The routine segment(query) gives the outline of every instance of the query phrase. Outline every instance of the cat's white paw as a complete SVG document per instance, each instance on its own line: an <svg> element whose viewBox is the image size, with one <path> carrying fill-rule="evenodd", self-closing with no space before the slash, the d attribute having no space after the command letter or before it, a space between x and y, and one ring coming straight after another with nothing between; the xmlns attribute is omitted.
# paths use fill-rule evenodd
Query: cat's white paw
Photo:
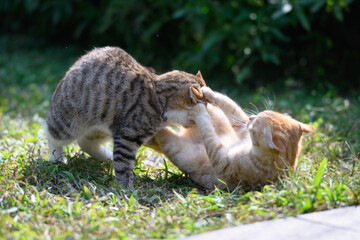
<svg viewBox="0 0 360 240"><path fill-rule="evenodd" d="M202 87L201 90L203 94L205 100L209 103L215 105L215 95L213 91L208 87Z"/></svg>
<svg viewBox="0 0 360 240"><path fill-rule="evenodd" d="M59 154L55 154L55 151L54 154L51 154L50 159L50 161L55 162L60 162L64 164L67 164L68 162L68 160L63 152Z"/></svg>
<svg viewBox="0 0 360 240"><path fill-rule="evenodd" d="M189 119L195 122L196 122L196 118L200 116L201 115L205 114L209 115L208 114L205 104L201 103L196 104L193 108L192 106L192 108L189 112Z"/></svg>

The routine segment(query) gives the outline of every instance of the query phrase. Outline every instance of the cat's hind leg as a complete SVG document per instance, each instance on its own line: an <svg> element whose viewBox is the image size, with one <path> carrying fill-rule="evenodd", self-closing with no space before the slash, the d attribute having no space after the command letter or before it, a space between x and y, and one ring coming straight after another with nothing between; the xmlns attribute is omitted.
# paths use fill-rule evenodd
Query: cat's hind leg
<svg viewBox="0 0 360 240"><path fill-rule="evenodd" d="M214 189L214 185L220 186L222 184L217 179L217 175L212 167L198 131L197 128L181 128L181 131L176 132L169 127L163 129L154 137L156 141L161 148L161 152L165 154L174 165L178 167L181 171L189 175L192 180L197 183L208 189Z"/></svg>
<svg viewBox="0 0 360 240"><path fill-rule="evenodd" d="M159 131L154 137L159 149L163 153L171 159L177 159L183 154L188 156L191 155L195 155L197 151L197 144L201 144L201 138L196 128L186 128L179 126L180 130L176 131L170 127L166 127Z"/></svg>
<svg viewBox="0 0 360 240"><path fill-rule="evenodd" d="M101 161L106 162L113 159L113 153L108 149L105 146L101 145L109 139L105 138L96 138L87 136L79 139L77 141L81 149L92 157L96 159Z"/></svg>

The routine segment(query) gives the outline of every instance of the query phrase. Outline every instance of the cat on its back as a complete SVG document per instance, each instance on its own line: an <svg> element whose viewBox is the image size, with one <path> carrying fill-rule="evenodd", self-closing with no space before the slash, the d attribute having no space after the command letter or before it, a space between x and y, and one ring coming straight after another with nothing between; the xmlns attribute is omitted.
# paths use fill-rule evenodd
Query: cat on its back
<svg viewBox="0 0 360 240"><path fill-rule="evenodd" d="M271 183L290 168L295 169L301 148L301 134L311 132L314 127L297 121L286 115L271 111L264 111L254 116L248 117L236 103L226 96L213 91L207 87L202 87L203 97L209 104L206 105L199 103L190 111L190 118L196 123L196 127L184 128L179 132L167 127L158 132L146 145L166 155L180 170L189 175L193 181L208 189L214 189L214 187L224 188L223 181L231 191L239 186L245 189L249 189Z"/></svg>

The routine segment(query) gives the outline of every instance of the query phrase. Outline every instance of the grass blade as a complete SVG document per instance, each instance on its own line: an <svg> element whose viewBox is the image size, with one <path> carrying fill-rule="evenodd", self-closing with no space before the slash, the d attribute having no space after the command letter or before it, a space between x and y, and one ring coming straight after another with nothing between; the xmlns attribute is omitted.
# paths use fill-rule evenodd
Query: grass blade
<svg viewBox="0 0 360 240"><path fill-rule="evenodd" d="M324 174L326 165L327 164L327 160L326 158L321 162L314 179L313 183L313 187L316 188L320 185L322 179Z"/></svg>

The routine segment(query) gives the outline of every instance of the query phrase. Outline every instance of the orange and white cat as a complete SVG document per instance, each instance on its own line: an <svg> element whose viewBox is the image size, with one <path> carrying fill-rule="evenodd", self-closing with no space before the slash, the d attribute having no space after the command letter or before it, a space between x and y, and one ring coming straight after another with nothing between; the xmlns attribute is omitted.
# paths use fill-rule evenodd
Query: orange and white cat
<svg viewBox="0 0 360 240"><path fill-rule="evenodd" d="M286 115L267 110L249 117L235 102L226 96L213 91L207 87L202 87L204 99L210 104L197 103L190 112L190 119L196 123L196 127L188 128L180 127L180 131L176 131L169 127L164 128L153 137L146 145L151 147L160 152L164 153L180 170L189 175L193 181L208 189L214 189L214 185L224 189L223 181L231 191L239 186L246 189L262 186L275 181L281 175L291 168L295 169L301 147L301 134L311 132L315 127L297 121Z"/></svg>

